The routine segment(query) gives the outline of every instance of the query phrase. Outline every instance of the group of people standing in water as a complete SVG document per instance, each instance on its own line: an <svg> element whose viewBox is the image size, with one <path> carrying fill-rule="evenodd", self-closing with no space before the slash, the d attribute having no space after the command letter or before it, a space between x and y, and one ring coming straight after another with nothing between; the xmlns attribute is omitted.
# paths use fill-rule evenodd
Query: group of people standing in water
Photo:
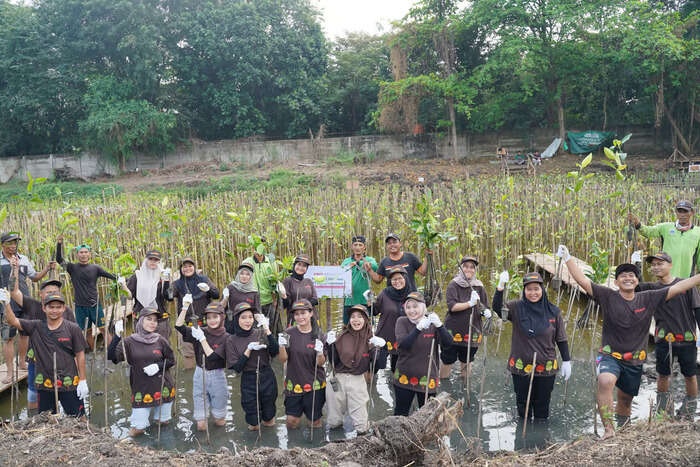
<svg viewBox="0 0 700 467"><path fill-rule="evenodd" d="M549 418L551 395L558 372L567 381L573 372L564 316L548 298L542 275L533 271L522 276L522 297L508 301L503 292L511 278L506 270L501 273L492 299L478 277L479 259L467 254L446 289L445 321L416 288L415 273L426 274L426 262L403 250L399 236L392 233L384 238L388 255L379 262L366 255L366 239L359 234L351 239L351 254L341 265L352 271L352 293L344 301L342 331L322 331L317 311L318 299L313 282L304 276L312 259L303 253L296 256L290 275L281 283L269 279L278 266L272 257L260 249L240 263L233 281L220 291L189 256L180 261L178 274L162 266L162 254L156 249L147 250L142 265L131 277L115 277L91 262L90 246L76 247L77 263L69 263L62 257L60 237L57 256L73 282L75 313L67 307L60 280L49 280L40 285L40 301L35 300L21 287L20 260L10 256L9 289L0 289L6 323L29 336L30 392L38 409L56 411L58 401L66 414L84 416L84 401L88 394L84 353L89 347L83 331L94 323L104 334L110 360L116 364L123 361L128 365L132 407L130 435L141 435L153 421L163 424L171 419L177 384L172 372L177 360L171 344L171 320L167 302L176 302L175 329L185 368L193 368L193 417L199 430L207 430L210 418L216 426L224 426L229 397L226 371L240 374L240 402L249 431L276 424L278 388L272 361L277 358L283 365L282 390L287 427L298 428L305 417L312 427L320 426L323 413L330 428L341 427L347 417L358 434L369 430L368 404L371 386L379 369L388 370L394 386L394 415L408 416L415 400L419 408L439 391L442 379L448 378L459 359L461 374L468 374L486 332L483 323L496 315L513 323L511 345L506 367L511 374L519 417ZM650 320L656 314L658 335L681 335L681 340L696 343L696 310L700 309L696 288L700 281L700 274L684 280L666 277L675 259L663 252L646 257L661 283L640 286L640 268L632 262L616 266L615 275L616 290L593 283L583 274L563 244L556 253L577 283L600 305L604 322L598 362L598 405L605 427L605 438L615 433L612 420L613 390L616 385L618 423L628 420L632 399L638 392ZM96 289L98 277L113 279L133 301L134 331L127 337L122 319L114 321L113 337L106 328ZM285 311L285 326L277 334L276 300L279 295ZM375 298L371 283L387 283ZM2 236L3 247L6 241L20 242L18 234ZM684 361L695 357L679 352ZM691 381L687 394L694 395Z"/></svg>

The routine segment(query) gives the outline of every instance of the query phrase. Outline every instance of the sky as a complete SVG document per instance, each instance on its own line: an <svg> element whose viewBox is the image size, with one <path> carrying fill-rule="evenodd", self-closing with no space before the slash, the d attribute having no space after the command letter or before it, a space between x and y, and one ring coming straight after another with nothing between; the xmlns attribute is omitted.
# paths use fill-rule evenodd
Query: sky
<svg viewBox="0 0 700 467"><path fill-rule="evenodd" d="M415 2L414 0L313 0L323 13L324 31L329 39L344 35L348 31L356 32L360 31L372 34L379 32L378 23L382 25L385 31L389 30L390 21L401 19Z"/></svg>

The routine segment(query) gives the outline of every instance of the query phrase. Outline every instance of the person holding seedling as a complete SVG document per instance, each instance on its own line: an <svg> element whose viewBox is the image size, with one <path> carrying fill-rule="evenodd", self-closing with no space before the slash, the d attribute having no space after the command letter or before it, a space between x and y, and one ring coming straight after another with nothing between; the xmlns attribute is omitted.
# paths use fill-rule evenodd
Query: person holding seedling
<svg viewBox="0 0 700 467"><path fill-rule="evenodd" d="M603 315L602 340L598 358L598 386L597 399L599 411L605 427L604 440L615 435L612 417L613 401L613 389L617 386L617 404L615 408L618 426L622 426L630 420L632 400L638 393L641 380L642 366L647 354L646 346L652 317L664 303L700 284L700 273L662 289L650 290L634 293L639 283L640 272L636 265L629 263L624 263L617 266L615 272L615 286L620 287L618 291L594 283L583 273L572 259L566 246L560 245L556 255L565 262L572 277L599 305Z"/></svg>
<svg viewBox="0 0 700 467"><path fill-rule="evenodd" d="M390 357L390 367L393 374L398 360L397 343L395 328L398 318L405 315L403 307L407 297L411 291L408 286L408 275L405 269L401 266L396 266L386 271L387 278L389 285L378 294L373 310L375 314L380 313L380 318L376 328L375 334L385 340L386 344L379 355L374 370L376 372L380 369L386 369L387 357Z"/></svg>
<svg viewBox="0 0 700 467"><path fill-rule="evenodd" d="M326 380L324 366L326 359L325 337L321 334L313 319L313 308L310 302L304 298L292 304L291 309L294 315L295 326L288 328L284 334L280 334L278 340L280 348L278 359L287 365L284 383L286 423L288 428L298 428L303 414L307 417L313 429L321 426L322 409L325 403L325 394Z"/></svg>
<svg viewBox="0 0 700 467"><path fill-rule="evenodd" d="M409 292L417 290L415 279L415 271L422 275L426 275L428 261L421 262L417 256L412 253L403 251L400 237L394 233L389 233L385 239L385 244L387 249L388 255L381 260L376 273L373 270L368 272L373 281L380 284L386 276L388 286L388 279L387 272L391 267L400 266L405 269L407 276L407 284ZM427 254L432 253L427 249Z"/></svg>
<svg viewBox="0 0 700 467"><path fill-rule="evenodd" d="M46 321L35 319L30 320L17 318L10 306L11 297L7 289L0 289L0 303L4 305L5 318L11 326L29 335L30 345L34 352L36 374L33 381L27 382L34 385L38 395L38 405L39 413L50 409L52 413L58 413L57 401L61 404L65 413L72 416L81 417L85 415L84 401L89 395L85 366L85 339L78 325L63 318L66 306L64 297L59 294L46 295L42 301L43 310L46 316Z"/></svg>
<svg viewBox="0 0 700 467"><path fill-rule="evenodd" d="M665 411L669 405L673 409L672 399L670 402L669 384L672 365L670 361L673 356L678 360L681 372L685 379L686 397L680 411L681 415L692 418L697 407L698 387L696 375L697 347L696 324L700 324L700 295L695 287L661 304L654 314L655 324L655 348L657 379L657 408L659 412ZM640 291L664 288L676 284L682 280L671 275L672 259L665 251L646 257L646 261L651 267L651 272L659 281L640 283L638 287Z"/></svg>
<svg viewBox="0 0 700 467"><path fill-rule="evenodd" d="M234 307L233 322L233 332L227 342L227 358L229 367L241 375L240 382L241 403L249 430L254 431L260 430L260 420L265 427L275 426L276 402L278 392L275 375L271 366L271 359L279 354L279 346L269 327L269 319L264 316L248 302L241 302Z"/></svg>
<svg viewBox="0 0 700 467"><path fill-rule="evenodd" d="M330 428L342 427L346 415L351 418L354 429L360 434L364 433L369 429L367 408L369 397L365 375L370 369L370 364L378 352L385 346L386 342L380 337L373 335L368 310L364 305L359 304L351 306L349 323L343 327L343 331L336 337L335 331L329 331L326 337L332 364L334 380L326 387L326 397L328 406L327 421Z"/></svg>
<svg viewBox="0 0 700 467"><path fill-rule="evenodd" d="M343 324L347 325L349 321L350 309L352 306L361 304L369 307L371 305L365 297L365 293L370 290L371 285L370 280L370 271L376 273L378 266L375 258L366 255L366 238L362 235L357 235L352 238L351 248L352 252L351 256L343 260L341 264L342 269L352 269L352 295L345 298L343 312Z"/></svg>
<svg viewBox="0 0 700 467"><path fill-rule="evenodd" d="M19 286L19 281L13 280L19 274L19 262L16 257L11 260L12 271L10 283L14 283L14 287L10 292L11 299L19 306L23 318L29 320L39 320L46 321L47 317L43 310L42 302L47 296L61 294L62 282L55 280L47 280L42 283L39 290L40 300L36 300L27 295L22 292ZM35 353L33 349L29 348L26 355L27 367L28 374L27 377L29 382L33 381L36 374L35 357ZM28 384L27 401L29 410L34 410L38 409L38 394L33 384ZM74 313L67 305L62 318L67 321L76 322ZM28 337L23 331L19 333Z"/></svg>
<svg viewBox="0 0 700 467"><path fill-rule="evenodd" d="M92 325L97 326L104 339L105 345L109 345L110 339L109 333L105 328L103 308L100 302L97 287L97 281L101 277L116 281L117 277L97 265L90 262L92 254L90 246L83 244L75 248L78 263L67 262L63 255L63 236L59 235L57 239L56 254L56 260L70 275L74 291L74 304L77 323L84 331L87 327L86 335L87 341L91 349L95 347L95 342L92 332Z"/></svg>
<svg viewBox="0 0 700 467"><path fill-rule="evenodd" d="M301 299L307 299L315 308L318 304L318 300L316 290L313 281L309 278L305 278L304 275L311 264L311 260L308 255L301 253L294 259L293 266L289 277L285 278L282 284L284 288L283 303L287 312L287 327L291 326L293 322L293 315L290 309L292 304ZM318 314L314 313L315 319L318 320Z"/></svg>
<svg viewBox="0 0 700 467"><path fill-rule="evenodd" d="M56 263L51 260L40 272L36 271L31 260L18 252L18 246L21 239L19 233L11 232L0 235L0 286L12 291L14 287L10 280L12 259L18 260L18 273L13 276L19 279L20 292L26 296L30 295L27 279L37 282L44 278L50 269L54 268ZM11 384L14 373L14 340L17 330L0 320L0 334L4 343L3 348L7 372L2 384ZM19 341L19 354L20 368L27 369L25 358L28 347L28 339L27 335L21 335ZM13 300L11 305L17 317L21 312L20 306Z"/></svg>
<svg viewBox="0 0 700 467"><path fill-rule="evenodd" d="M179 266L180 278L173 282L173 294L165 297L169 300L176 300L178 310L187 309L184 324L190 327L195 326L207 326L205 310L212 300L219 298L219 291L209 278L197 271L194 259L188 256L183 259ZM194 361L194 348L191 342L182 342L182 337L178 335L179 342L184 362L184 367L188 369L194 368L196 364L201 366L201 361Z"/></svg>
<svg viewBox="0 0 700 467"><path fill-rule="evenodd" d="M252 256L246 258L243 262L253 265L254 271L254 283L260 295L260 303L263 313L266 317L270 318L276 304L274 296L275 292L279 293L282 298L284 297L284 290L281 284L276 283L271 277L277 272L277 266L273 256L267 254L264 237L260 237L258 244L256 245Z"/></svg>
<svg viewBox="0 0 700 467"><path fill-rule="evenodd" d="M460 260L459 271L448 285L446 292L446 299L448 312L445 321L445 327L452 336L455 344L444 348L440 355L441 362L440 373L440 378L447 378L450 374L452 365L459 359L462 364L461 373L471 372L471 364L474 359L482 339L482 315L487 319L491 317L491 312L488 308L489 300L482 282L476 278L476 273L479 262L475 256L465 256Z"/></svg>
<svg viewBox="0 0 700 467"><path fill-rule="evenodd" d="M146 252L146 256L139 270L127 279L120 277L117 282L130 298L134 296L133 319L139 320L141 311L146 307L158 309L158 326L156 332L169 341L171 333L170 319L167 311L166 298L170 292L170 284L171 272L169 268L163 269L161 265L162 254L159 250L152 249Z"/></svg>
<svg viewBox="0 0 700 467"><path fill-rule="evenodd" d="M436 313L432 312L428 314L424 296L418 292L411 292L407 297L404 305L405 315L398 318L396 322L396 337L398 344L398 359L394 376L394 386L395 400L394 415L408 416L414 398L417 398L418 407L422 407L429 397L434 397L440 384L439 371L439 352L452 345L454 341Z"/></svg>
<svg viewBox="0 0 700 467"><path fill-rule="evenodd" d="M565 381L571 377L571 365L567 334L561 310L548 300L542 277L538 272L529 272L523 278L523 291L521 299L506 301L507 316L503 318L510 320L512 324L511 350L507 365L512 377L518 414L522 418L533 416L535 420L545 421L549 416L551 396L559 366L557 359L557 347L562 360L561 373ZM510 279L508 271L502 271L493 300L493 310L502 318L503 298L503 290ZM531 394L528 398L531 387Z"/></svg>
<svg viewBox="0 0 700 467"><path fill-rule="evenodd" d="M649 226L642 225L638 217L632 213L628 213L628 220L641 235L648 238L661 238L661 248L674 260L670 273L673 277L688 278L695 272L700 264L700 227L693 224L694 208L693 204L687 200L681 200L675 205L676 215L676 222L667 222Z"/></svg>
<svg viewBox="0 0 700 467"><path fill-rule="evenodd" d="M228 367L226 360L226 346L229 335L224 328L224 310L219 303L210 303L205 310L207 326L202 328L198 323L191 326L185 326L185 319L188 309L183 306L175 324L175 329L182 335L184 342L193 344L196 366L193 378L193 415L199 431L208 430L207 422L209 412L214 419L214 423L218 426L225 426L226 409L229 398L228 387L224 370Z"/></svg>
<svg viewBox="0 0 700 467"><path fill-rule="evenodd" d="M235 278L222 292L222 305L224 305L226 310L226 321L225 325L228 333L233 335L237 326L234 321L234 311L236 306L240 303L248 303L256 314L262 313L260 302L260 295L253 281L254 270L254 266L249 263L243 262L238 268Z"/></svg>
<svg viewBox="0 0 700 467"><path fill-rule="evenodd" d="M129 376L132 398L132 409L129 436L141 435L150 425L150 414L160 424L168 423L171 418L171 408L176 392L174 379L168 370L175 365L175 357L168 341L158 332L160 311L157 307L148 305L140 310L135 332L121 342L124 326L122 319L115 322L115 336L109 347L108 358L115 364L125 360L130 367Z"/></svg>

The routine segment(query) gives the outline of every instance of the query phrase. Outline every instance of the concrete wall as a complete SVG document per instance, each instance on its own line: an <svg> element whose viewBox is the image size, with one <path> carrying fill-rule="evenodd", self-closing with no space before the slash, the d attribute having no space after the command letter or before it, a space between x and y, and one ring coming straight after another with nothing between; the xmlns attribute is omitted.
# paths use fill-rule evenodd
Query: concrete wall
<svg viewBox="0 0 700 467"><path fill-rule="evenodd" d="M322 161L343 151L366 154L371 158L379 160L392 160L404 158L415 158L454 157L455 153L448 138L437 138L432 135L404 136L389 135L369 135L313 140L307 139L264 141L254 140L192 141L163 156L138 154L128 161L127 168L133 170L168 168L200 161L257 165L279 162L302 161ZM53 177L57 169L71 178L87 179L104 175L113 175L117 173L116 167L95 154L83 153L78 155L46 155L0 158L0 183L5 183L16 176L26 180L26 173L30 172L33 177ZM506 131L495 133L457 135L457 158L493 157L498 146L506 146L511 151L526 149L544 150L558 134L557 128ZM629 154L656 154L660 150L654 146L653 128L609 128L620 137L630 132L634 135L625 147ZM670 151L670 144L666 142L661 150L662 154Z"/></svg>

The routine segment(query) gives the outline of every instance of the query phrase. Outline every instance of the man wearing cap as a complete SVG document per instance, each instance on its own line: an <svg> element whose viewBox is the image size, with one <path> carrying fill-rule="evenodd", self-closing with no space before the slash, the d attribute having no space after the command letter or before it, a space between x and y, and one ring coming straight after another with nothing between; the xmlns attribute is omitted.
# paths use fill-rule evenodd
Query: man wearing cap
<svg viewBox="0 0 700 467"><path fill-rule="evenodd" d="M370 288L370 272L376 273L378 266L375 258L366 255L366 238L362 235L357 235L352 238L351 249L352 255L344 260L341 264L342 269L352 269L352 295L345 298L343 313L343 324L347 325L349 321L349 310L354 305L359 305L372 306L364 295Z"/></svg>
<svg viewBox="0 0 700 467"><path fill-rule="evenodd" d="M46 295L42 301L46 321L35 319L30 320L17 318L9 305L10 299L9 293L4 289L0 289L0 302L4 303L6 316L8 323L19 330L29 334L31 347L34 351L36 374L28 384L33 384L38 393L39 413L50 409L53 414L57 412L54 389L58 390L58 398L66 414L78 417L85 415L83 400L89 395L85 367L85 354L86 342L78 325L63 318L65 310L65 298L59 294Z"/></svg>
<svg viewBox="0 0 700 467"><path fill-rule="evenodd" d="M37 282L44 278L50 269L55 267L55 262L51 261L40 272L36 271L32 262L25 256L18 253L18 244L21 239L18 233L10 232L0 236L1 249L0 254L0 286L10 290L14 288L10 278L12 268L11 263L12 259L16 259L19 265L18 272L14 277L18 277L20 290L26 295L30 294L27 282L28 277L32 282ZM8 372L6 378L1 382L6 384L11 382L14 374L14 337L18 331L0 320L0 333L4 341L4 354ZM26 336L21 336L19 342L19 359L21 369L27 369L24 360L27 352L28 340ZM12 301L11 306L18 317L21 311L16 302Z"/></svg>
<svg viewBox="0 0 700 467"><path fill-rule="evenodd" d="M373 281L379 283L385 278L387 270L395 266L401 266L406 270L408 278L408 286L410 291L417 291L415 280L415 271L425 276L427 269L427 261L422 263L417 256L412 253L402 251L402 244L399 236L394 233L389 233L385 239L385 244L389 255L385 257L380 262L377 272L369 271Z"/></svg>
<svg viewBox="0 0 700 467"><path fill-rule="evenodd" d="M689 200L681 200L676 205L676 222L667 222L649 226L642 225L638 217L631 213L628 215L628 219L643 236L649 238L661 238L661 249L668 253L673 260L671 271L671 276L682 278L688 278L695 272L700 264L700 255L698 251L700 244L700 227L693 225L694 206Z"/></svg>
<svg viewBox="0 0 700 467"><path fill-rule="evenodd" d="M629 421L633 397L638 394L642 371L642 364L646 358L646 346L652 317L664 303L700 284L700 274L678 282L666 288L634 293L639 283L640 271L634 264L624 263L617 266L615 273L615 283L619 291L594 283L583 273L572 259L566 246L560 244L557 254L566 264L571 275L582 289L599 304L603 316L602 343L599 351L597 403L605 428L604 440L614 435L614 428L612 419L613 399L613 388L617 386L617 403L615 411L619 427Z"/></svg>
<svg viewBox="0 0 700 467"><path fill-rule="evenodd" d="M67 262L63 255L63 235L57 237L56 260L70 275L74 291L74 301L76 320L81 329L87 328L87 341L91 349L95 344L92 332L92 324L95 324L103 335L105 345L109 345L110 339L109 334L105 329L103 309L99 301L97 286L97 282L100 277L104 277L116 281L117 277L95 264L90 262L91 258L91 248L87 245L81 245L76 248L78 263Z"/></svg>
<svg viewBox="0 0 700 467"><path fill-rule="evenodd" d="M657 377L657 411L665 411L669 401L669 383L672 366L669 361L669 346L673 357L678 360L682 374L685 378L686 397L680 414L693 417L697 406L698 386L696 375L697 347L696 324L700 323L700 295L695 287L686 292L667 301L658 308L654 314L655 324L655 349ZM672 259L665 251L646 257L646 262L650 265L652 273L658 280L657 282L644 282L639 284L639 290L652 290L669 287L682 280L671 275Z"/></svg>
<svg viewBox="0 0 700 467"><path fill-rule="evenodd" d="M43 310L42 302L48 295L57 295L61 293L62 282L58 280L46 280L40 286L40 300L36 300L25 294L20 290L18 281L14 281L14 287L10 292L11 299L16 303L21 311L23 318L29 320L39 320L46 321L46 315ZM28 381L33 381L35 377L35 353L33 349L29 349L26 355L28 376ZM36 390L32 384L28 384L27 400L29 410L34 410L38 409L38 396ZM66 306L63 316L63 320L74 322L76 321L72 310ZM12 261L12 277L16 277L19 265L15 257ZM20 331L21 336L28 337L26 333Z"/></svg>

